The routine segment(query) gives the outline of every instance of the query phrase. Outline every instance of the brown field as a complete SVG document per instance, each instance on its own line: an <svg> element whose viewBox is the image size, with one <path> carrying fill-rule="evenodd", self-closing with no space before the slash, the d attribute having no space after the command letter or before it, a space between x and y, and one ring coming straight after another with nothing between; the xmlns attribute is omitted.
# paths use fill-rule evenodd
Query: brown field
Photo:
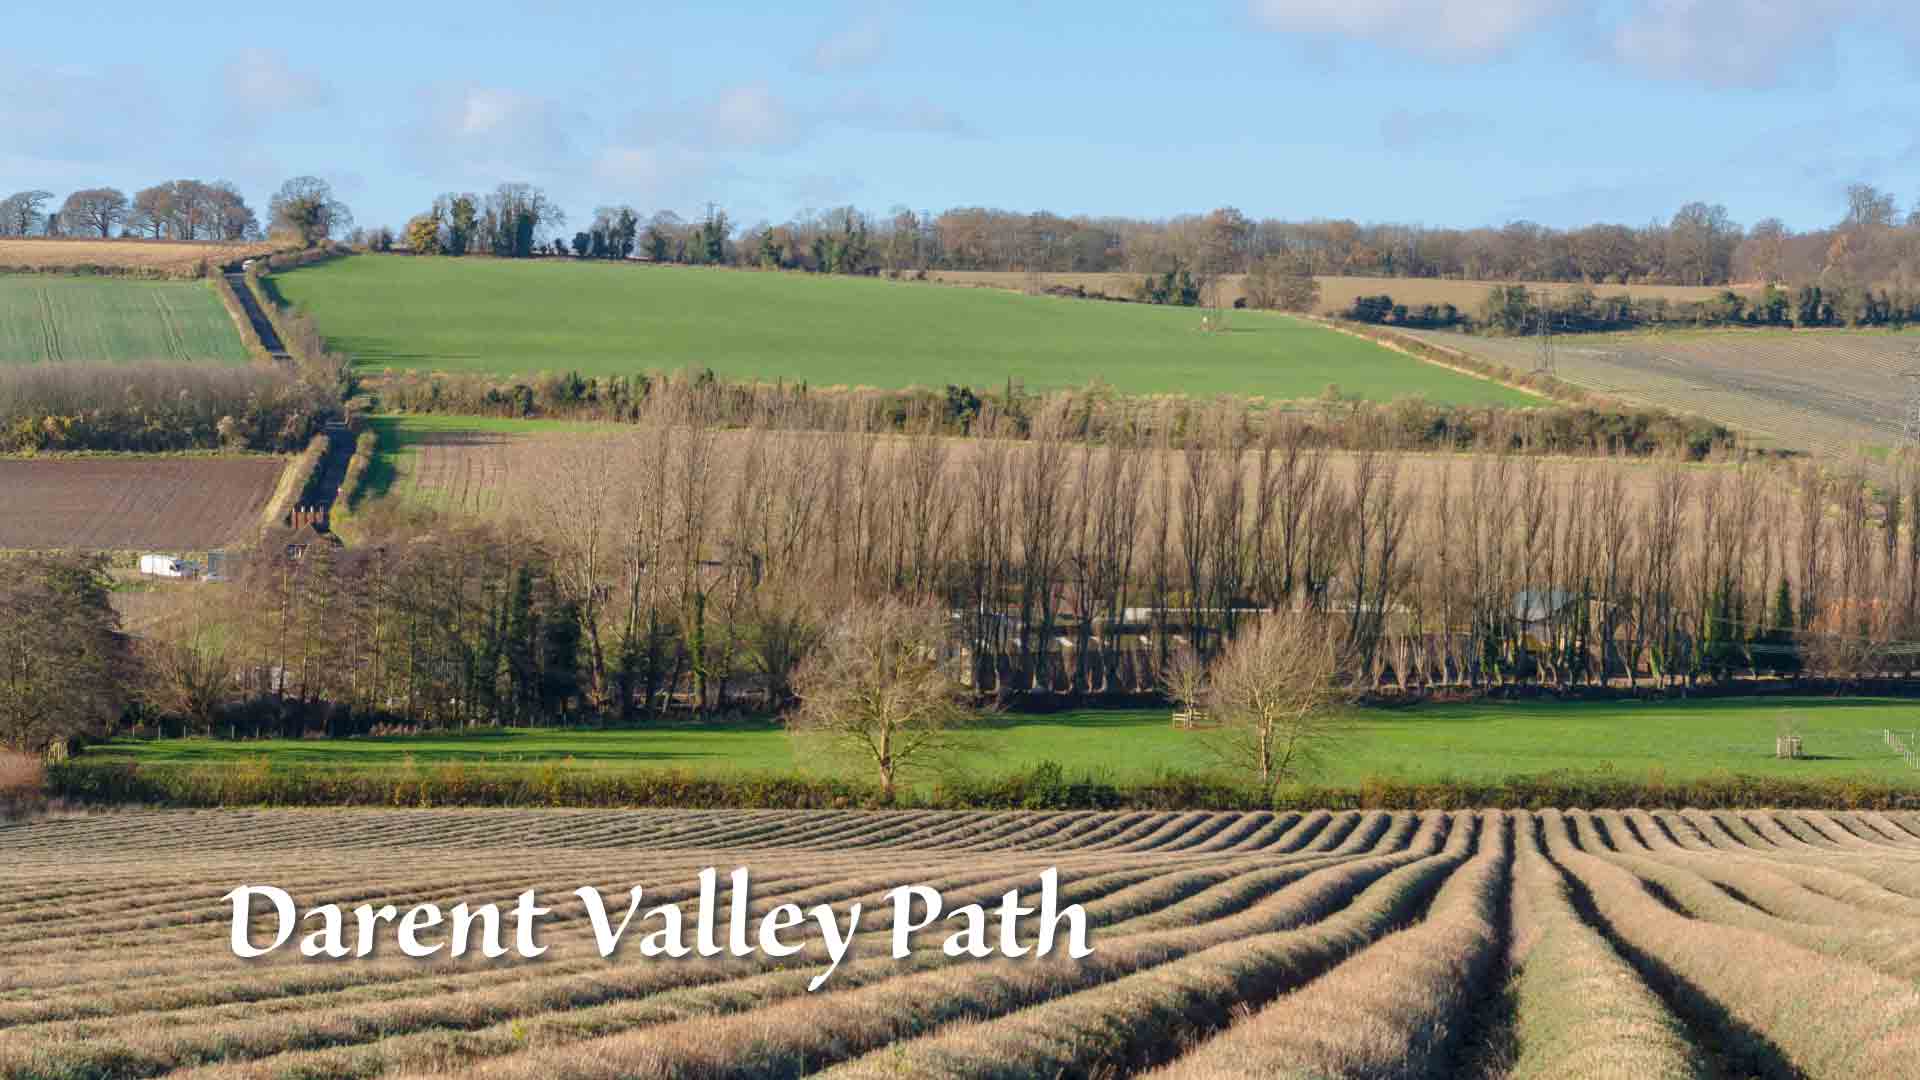
<svg viewBox="0 0 1920 1080"><path fill-rule="evenodd" d="M483 517L501 517L516 508L533 514L563 463L592 456L583 449L593 444L637 439L632 427L608 424L598 431L560 431L440 430L409 436L407 452L396 457L390 494L446 511ZM1540 459L1550 486L1560 492L1579 480L1590 483L1616 472L1624 479L1628 497L1637 500L1650 489L1661 463L1641 457L1557 457ZM1468 492L1477 455L1428 452L1399 454L1400 481L1431 499L1445 482L1456 498ZM713 496L716 508L728 505L725 479L738 474L750 437L749 433L733 429L717 435L715 469L724 486ZM977 439L951 439L946 467L954 486L966 483L967 464L983 445ZM1354 454L1334 452L1330 474L1341 480L1351 474ZM902 453L908 441L900 436L877 436L892 455ZM782 433L772 438L818 440L827 437L812 433ZM1185 464L1176 453L1171 478L1179 486Z"/></svg>
<svg viewBox="0 0 1920 1080"><path fill-rule="evenodd" d="M274 245L267 243L233 243L81 239L0 239L0 268L11 270L59 271L82 267L98 267L148 274L184 277L197 276L203 259L215 266L274 251Z"/></svg>
<svg viewBox="0 0 1920 1080"><path fill-rule="evenodd" d="M1757 436L1761 442L1831 455L1879 451L1900 444L1906 397L1914 389L1906 373L1920 371L1920 332L1821 330L1727 330L1639 334L1565 335L1555 339L1554 356L1558 378L1625 400L1698 415ZM1531 370L1540 354L1537 339L1479 337L1439 331L1408 331L1411 336L1523 370Z"/></svg>
<svg viewBox="0 0 1920 1080"><path fill-rule="evenodd" d="M260 523L288 462L276 457L112 457L45 459L0 458L0 549L180 550L201 551L243 541Z"/></svg>
<svg viewBox="0 0 1920 1080"><path fill-rule="evenodd" d="M1466 313L1476 310L1494 285L1513 283L1445 279L1320 276L1322 314L1331 314L1347 310L1358 296L1388 294L1397 302L1411 306L1451 304ZM1118 297L1130 297L1144 275L1124 273L1050 273L1036 276L1046 285L1076 286ZM1699 287L1660 285L1601 285L1590 286L1597 295L1623 294L1674 301L1700 300L1720 294L1722 286ZM1023 272L957 271L930 271L928 279L955 284L1021 290L1029 288L1034 277ZM1243 274L1228 277L1225 298L1228 303L1243 296ZM1562 294L1575 287L1572 283L1524 283L1530 288ZM1759 292L1758 286L1734 286L1737 292Z"/></svg>
<svg viewBox="0 0 1920 1080"><path fill-rule="evenodd" d="M1911 1077L1920 1037L1920 817L1908 812L1194 812L142 811L0 824L0 1076L355 1077L1032 1077L1453 1076L1619 1080L1752 1075L1873 1080ZM391 943L363 960L302 960L292 946L250 962L229 955L226 891L241 883L280 885L304 905L503 903L530 888L546 908L540 960L407 960ZM850 956L816 993L805 987L825 967L818 948L793 958L647 959L631 944L603 961L574 888L591 883L621 901L631 884L692 914L696 873L747 866L753 920L781 902L864 909ZM953 924L923 930L910 960L891 957L888 888L928 883L953 907L1032 891L1043 868L1059 868L1064 902L1084 907L1093 953L1079 961L948 958L939 945Z"/></svg>

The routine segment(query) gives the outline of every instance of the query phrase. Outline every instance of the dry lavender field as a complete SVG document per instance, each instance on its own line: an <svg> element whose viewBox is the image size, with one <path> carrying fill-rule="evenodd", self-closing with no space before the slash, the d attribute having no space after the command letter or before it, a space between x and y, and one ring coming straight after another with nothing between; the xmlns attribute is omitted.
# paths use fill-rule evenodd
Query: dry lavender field
<svg viewBox="0 0 1920 1080"><path fill-rule="evenodd" d="M765 1077L1470 1076L1485 1077L1912 1077L1920 1041L1920 815L1846 812L1000 813L461 811L143 811L0 825L0 1077ZM506 901L531 886L555 909L541 961L421 962L386 953L350 963L231 959L222 893L242 881L279 883L305 903ZM656 900L686 900L699 868L750 866L755 913L782 901L867 905L853 952L821 992L806 993L814 962L599 959L572 888L645 886ZM903 963L885 953L883 890L912 881L937 886L951 904L991 900L1057 865L1065 900L1085 905L1095 952L1083 961L948 960L937 946Z"/></svg>

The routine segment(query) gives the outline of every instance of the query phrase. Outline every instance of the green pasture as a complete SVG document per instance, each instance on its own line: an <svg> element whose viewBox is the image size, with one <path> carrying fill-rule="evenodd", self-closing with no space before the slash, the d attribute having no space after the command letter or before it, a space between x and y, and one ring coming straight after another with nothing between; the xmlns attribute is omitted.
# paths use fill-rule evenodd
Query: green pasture
<svg viewBox="0 0 1920 1080"><path fill-rule="evenodd" d="M1797 779L1856 777L1920 784L1920 777L1886 746L1882 731L1892 727L1911 745L1920 726L1920 702L1879 699L1768 699L1694 701L1430 705L1357 711L1351 733L1331 753L1320 783L1349 786L1371 779L1486 781L1560 771L1640 781L1656 775L1675 781L1727 773ZM716 723L663 723L619 731L483 730L474 733L329 740L119 740L86 750L87 758L204 765L265 758L277 766L376 768L458 762L478 767L553 762L598 769L676 768L703 773L818 771L822 768L770 719ZM1141 779L1169 769L1203 771L1218 767L1206 733L1175 730L1163 710L1118 710L996 717L980 725L971 748L951 766L983 777L1019 771L1044 761L1116 780ZM1774 759L1775 736L1784 722L1800 734L1806 758L1794 762Z"/></svg>
<svg viewBox="0 0 1920 1080"><path fill-rule="evenodd" d="M351 353L364 370L406 369L503 375L572 370L588 376L706 368L732 378L888 388L961 384L987 389L1016 379L1031 389L1081 387L1099 380L1126 394L1242 395L1275 399L1315 398L1336 385L1342 393L1382 401L1417 394L1442 403L1526 405L1539 399L1489 382L1461 375L1306 322L1264 312L1233 311L1223 332L1203 332L1199 310L1029 296L1005 291L857 278L593 262L358 256L277 274L276 287L287 300L311 312L334 349Z"/></svg>
<svg viewBox="0 0 1920 1080"><path fill-rule="evenodd" d="M245 364L250 359L229 313L206 281L150 281L126 278L12 274L0 276L0 365L50 363L123 364L159 362L196 362L229 365Z"/></svg>

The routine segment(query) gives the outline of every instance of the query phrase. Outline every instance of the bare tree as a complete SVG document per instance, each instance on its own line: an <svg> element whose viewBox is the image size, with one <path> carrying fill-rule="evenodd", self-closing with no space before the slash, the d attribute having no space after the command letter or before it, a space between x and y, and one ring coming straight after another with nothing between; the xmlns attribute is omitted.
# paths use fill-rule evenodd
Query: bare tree
<svg viewBox="0 0 1920 1080"><path fill-rule="evenodd" d="M45 222L46 218L43 208L53 197L51 192L40 190L24 190L0 200L0 235L13 236L29 236Z"/></svg>
<svg viewBox="0 0 1920 1080"><path fill-rule="evenodd" d="M77 191L69 195L63 204L59 214L71 232L95 233L102 238L110 238L115 228L126 222L130 204L126 195L116 188L96 188Z"/></svg>
<svg viewBox="0 0 1920 1080"><path fill-rule="evenodd" d="M820 644L795 672L792 685L801 705L787 717L789 729L799 737L823 740L829 748L865 761L876 771L882 790L890 797L902 775L926 770L956 749L958 729L971 719L966 689L954 678L947 656L949 641L948 616L938 606L910 604L891 598L851 607L836 619Z"/></svg>
<svg viewBox="0 0 1920 1080"><path fill-rule="evenodd" d="M1330 619L1311 613L1285 611L1266 614L1242 628L1209 668L1205 699L1210 720L1221 726L1208 736L1213 749L1226 765L1251 774L1266 791L1316 770L1346 726L1344 710L1358 695L1352 683L1343 677L1340 637Z"/></svg>
<svg viewBox="0 0 1920 1080"><path fill-rule="evenodd" d="M182 720L189 730L213 736L220 707L231 701L236 691L239 660L233 635L209 612L211 590L197 589L183 595L178 609L160 623L157 630L140 641L139 655L145 669L140 694L145 703L161 713Z"/></svg>

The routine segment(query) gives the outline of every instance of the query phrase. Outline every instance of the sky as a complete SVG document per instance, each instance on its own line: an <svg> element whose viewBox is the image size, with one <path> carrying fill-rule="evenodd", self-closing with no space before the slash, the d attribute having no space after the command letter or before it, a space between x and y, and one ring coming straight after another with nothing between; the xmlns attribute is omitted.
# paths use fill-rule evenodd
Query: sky
<svg viewBox="0 0 1920 1080"><path fill-rule="evenodd" d="M1432 225L1647 223L1695 199L1721 203L1744 224L1774 215L1803 230L1838 220L1847 183L1865 181L1893 191L1904 210L1920 200L1920 4L1867 0L1841 5L1765 0L1196 0L1183 4L856 1L764 6L730 3L547 4L483 0L226 7L97 1L88 5L19 4L0 44L0 192L110 185L128 190L179 177L232 180L259 209L287 176L327 178L361 224L401 226L439 193L521 181L543 186L579 225L610 202L695 217L712 200L743 225L849 203L873 212L970 206L1156 218L1232 205L1253 217L1344 218Z"/></svg>

